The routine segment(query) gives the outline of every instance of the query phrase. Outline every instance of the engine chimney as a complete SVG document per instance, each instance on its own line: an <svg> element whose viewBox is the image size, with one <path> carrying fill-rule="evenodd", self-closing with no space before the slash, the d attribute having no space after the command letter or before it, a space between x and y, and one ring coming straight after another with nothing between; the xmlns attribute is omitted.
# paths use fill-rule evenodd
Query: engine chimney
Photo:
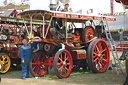
<svg viewBox="0 0 128 85"><path fill-rule="evenodd" d="M110 4L111 8L110 6L111 12L111 14L114 15L115 11L115 9L114 0L110 0Z"/></svg>

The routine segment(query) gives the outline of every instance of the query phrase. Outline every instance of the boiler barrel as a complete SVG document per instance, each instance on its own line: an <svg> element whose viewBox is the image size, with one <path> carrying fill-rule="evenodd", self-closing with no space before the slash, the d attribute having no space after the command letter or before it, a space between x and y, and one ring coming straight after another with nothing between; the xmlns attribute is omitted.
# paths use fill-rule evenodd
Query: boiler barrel
<svg viewBox="0 0 128 85"><path fill-rule="evenodd" d="M14 51L14 50L16 46L12 43L8 43L5 41L1 41L0 44L0 52L5 52Z"/></svg>

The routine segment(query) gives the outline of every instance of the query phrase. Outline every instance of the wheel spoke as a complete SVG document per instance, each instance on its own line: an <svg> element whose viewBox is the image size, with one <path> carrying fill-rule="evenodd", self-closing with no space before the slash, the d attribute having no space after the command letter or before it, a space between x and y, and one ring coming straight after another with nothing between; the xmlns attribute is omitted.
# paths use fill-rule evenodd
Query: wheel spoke
<svg viewBox="0 0 128 85"><path fill-rule="evenodd" d="M102 54L102 57L106 56L105 55L105 54L106 53Z"/></svg>
<svg viewBox="0 0 128 85"><path fill-rule="evenodd" d="M4 62L6 58L6 57L4 55L3 60Z"/></svg>
<svg viewBox="0 0 128 85"><path fill-rule="evenodd" d="M98 56L99 55L95 52L92 53Z"/></svg>
<svg viewBox="0 0 128 85"><path fill-rule="evenodd" d="M68 60L68 55L67 57L64 61L66 62L67 58Z"/></svg>
<svg viewBox="0 0 128 85"><path fill-rule="evenodd" d="M39 71L39 65L36 73L37 75Z"/></svg>
<svg viewBox="0 0 128 85"><path fill-rule="evenodd" d="M57 70L59 71L64 67L62 66Z"/></svg>
<svg viewBox="0 0 128 85"><path fill-rule="evenodd" d="M62 69L61 68L59 72L60 72L61 75L62 73Z"/></svg>
<svg viewBox="0 0 128 85"><path fill-rule="evenodd" d="M94 52L95 53L92 53L96 55L93 55L93 59L99 56L98 55L98 54Z"/></svg>
<svg viewBox="0 0 128 85"><path fill-rule="evenodd" d="M32 63L32 65L37 65L37 63Z"/></svg>
<svg viewBox="0 0 128 85"><path fill-rule="evenodd" d="M96 58L95 58L93 62L95 62L100 58L98 57Z"/></svg>
<svg viewBox="0 0 128 85"><path fill-rule="evenodd" d="M66 67L63 68L68 71L69 69Z"/></svg>
<svg viewBox="0 0 128 85"><path fill-rule="evenodd" d="M102 59L102 61L107 62L107 60L106 59Z"/></svg>
<svg viewBox="0 0 128 85"><path fill-rule="evenodd" d="M39 69L39 74L41 74L40 67Z"/></svg>
<svg viewBox="0 0 128 85"><path fill-rule="evenodd" d="M6 65L3 65L4 69L6 70L8 66L9 65L4 64Z"/></svg>
<svg viewBox="0 0 128 85"><path fill-rule="evenodd" d="M33 59L36 63L36 60L33 56Z"/></svg>
<svg viewBox="0 0 128 85"><path fill-rule="evenodd" d="M102 53L106 51L108 50L106 49L105 49L100 52Z"/></svg>
<svg viewBox="0 0 128 85"><path fill-rule="evenodd" d="M65 74L69 71L68 70L65 66L64 68Z"/></svg>
<svg viewBox="0 0 128 85"><path fill-rule="evenodd" d="M62 63L62 58L58 57L58 58Z"/></svg>
<svg viewBox="0 0 128 85"><path fill-rule="evenodd" d="M99 54L100 52L98 46L96 44L96 48L98 52Z"/></svg>
<svg viewBox="0 0 128 85"><path fill-rule="evenodd" d="M34 69L38 66L36 65L32 68L32 70L36 70Z"/></svg>
<svg viewBox="0 0 128 85"><path fill-rule="evenodd" d="M62 65L59 63L57 63L57 65Z"/></svg>
<svg viewBox="0 0 128 85"><path fill-rule="evenodd" d="M38 61L40 61L40 58L41 54L39 54L38 57Z"/></svg>
<svg viewBox="0 0 128 85"><path fill-rule="evenodd" d="M103 49L101 44L103 43L99 42L98 45L100 51Z"/></svg>
<svg viewBox="0 0 128 85"><path fill-rule="evenodd" d="M66 57L66 53L65 52L64 60L65 62Z"/></svg>
<svg viewBox="0 0 128 85"><path fill-rule="evenodd" d="M5 62L7 65L9 61L5 61Z"/></svg>
<svg viewBox="0 0 128 85"><path fill-rule="evenodd" d="M66 65L70 65L70 63L66 63Z"/></svg>

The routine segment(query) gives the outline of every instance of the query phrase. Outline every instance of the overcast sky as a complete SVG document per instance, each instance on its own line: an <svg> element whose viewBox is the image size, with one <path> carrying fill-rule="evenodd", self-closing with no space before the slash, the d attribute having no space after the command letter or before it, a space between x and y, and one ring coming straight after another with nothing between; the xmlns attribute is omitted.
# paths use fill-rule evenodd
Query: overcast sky
<svg viewBox="0 0 128 85"><path fill-rule="evenodd" d="M110 13L110 0L70 0L70 4L69 2L71 8L73 9L73 13L74 12L81 9L84 11L82 12L85 12L89 9L93 9L94 11L94 13ZM31 4L30 9L42 9L49 10L49 7L48 7L50 3L50 0L30 0L30 6ZM115 2L114 5L115 3L115 12L122 12L123 11L122 6L121 4ZM11 1L16 3L17 3L17 4L21 2L21 0L13 0ZM3 5L3 1L5 0L0 0L0 5ZM8 2L10 1L12 0L8 0Z"/></svg>

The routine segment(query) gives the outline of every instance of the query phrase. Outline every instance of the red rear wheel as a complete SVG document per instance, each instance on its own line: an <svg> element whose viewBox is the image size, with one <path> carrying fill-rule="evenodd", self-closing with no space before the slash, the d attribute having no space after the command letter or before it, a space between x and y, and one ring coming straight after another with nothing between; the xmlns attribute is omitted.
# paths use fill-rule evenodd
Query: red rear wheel
<svg viewBox="0 0 128 85"><path fill-rule="evenodd" d="M95 39L97 40L92 41L89 45L87 53L88 63L89 68L93 71L91 72L98 73L102 73L106 71L108 67L109 63L110 57L109 49L107 43L103 40L99 39Z"/></svg>
<svg viewBox="0 0 128 85"><path fill-rule="evenodd" d="M83 34L83 41L87 43L93 38L97 35L96 34L94 28L92 26L88 26L84 29Z"/></svg>
<svg viewBox="0 0 128 85"><path fill-rule="evenodd" d="M70 53L66 50L60 50L62 51L58 51L55 55L54 60L54 67L53 65L54 69L55 74L56 72L57 77L62 78L66 78L70 75L72 68L72 58Z"/></svg>
<svg viewBox="0 0 128 85"><path fill-rule="evenodd" d="M37 52L33 54L30 60L30 64L29 65L31 74L35 77L36 76L42 76L46 73L47 69L48 66L46 65L48 61L44 52L40 51L37 51Z"/></svg>

